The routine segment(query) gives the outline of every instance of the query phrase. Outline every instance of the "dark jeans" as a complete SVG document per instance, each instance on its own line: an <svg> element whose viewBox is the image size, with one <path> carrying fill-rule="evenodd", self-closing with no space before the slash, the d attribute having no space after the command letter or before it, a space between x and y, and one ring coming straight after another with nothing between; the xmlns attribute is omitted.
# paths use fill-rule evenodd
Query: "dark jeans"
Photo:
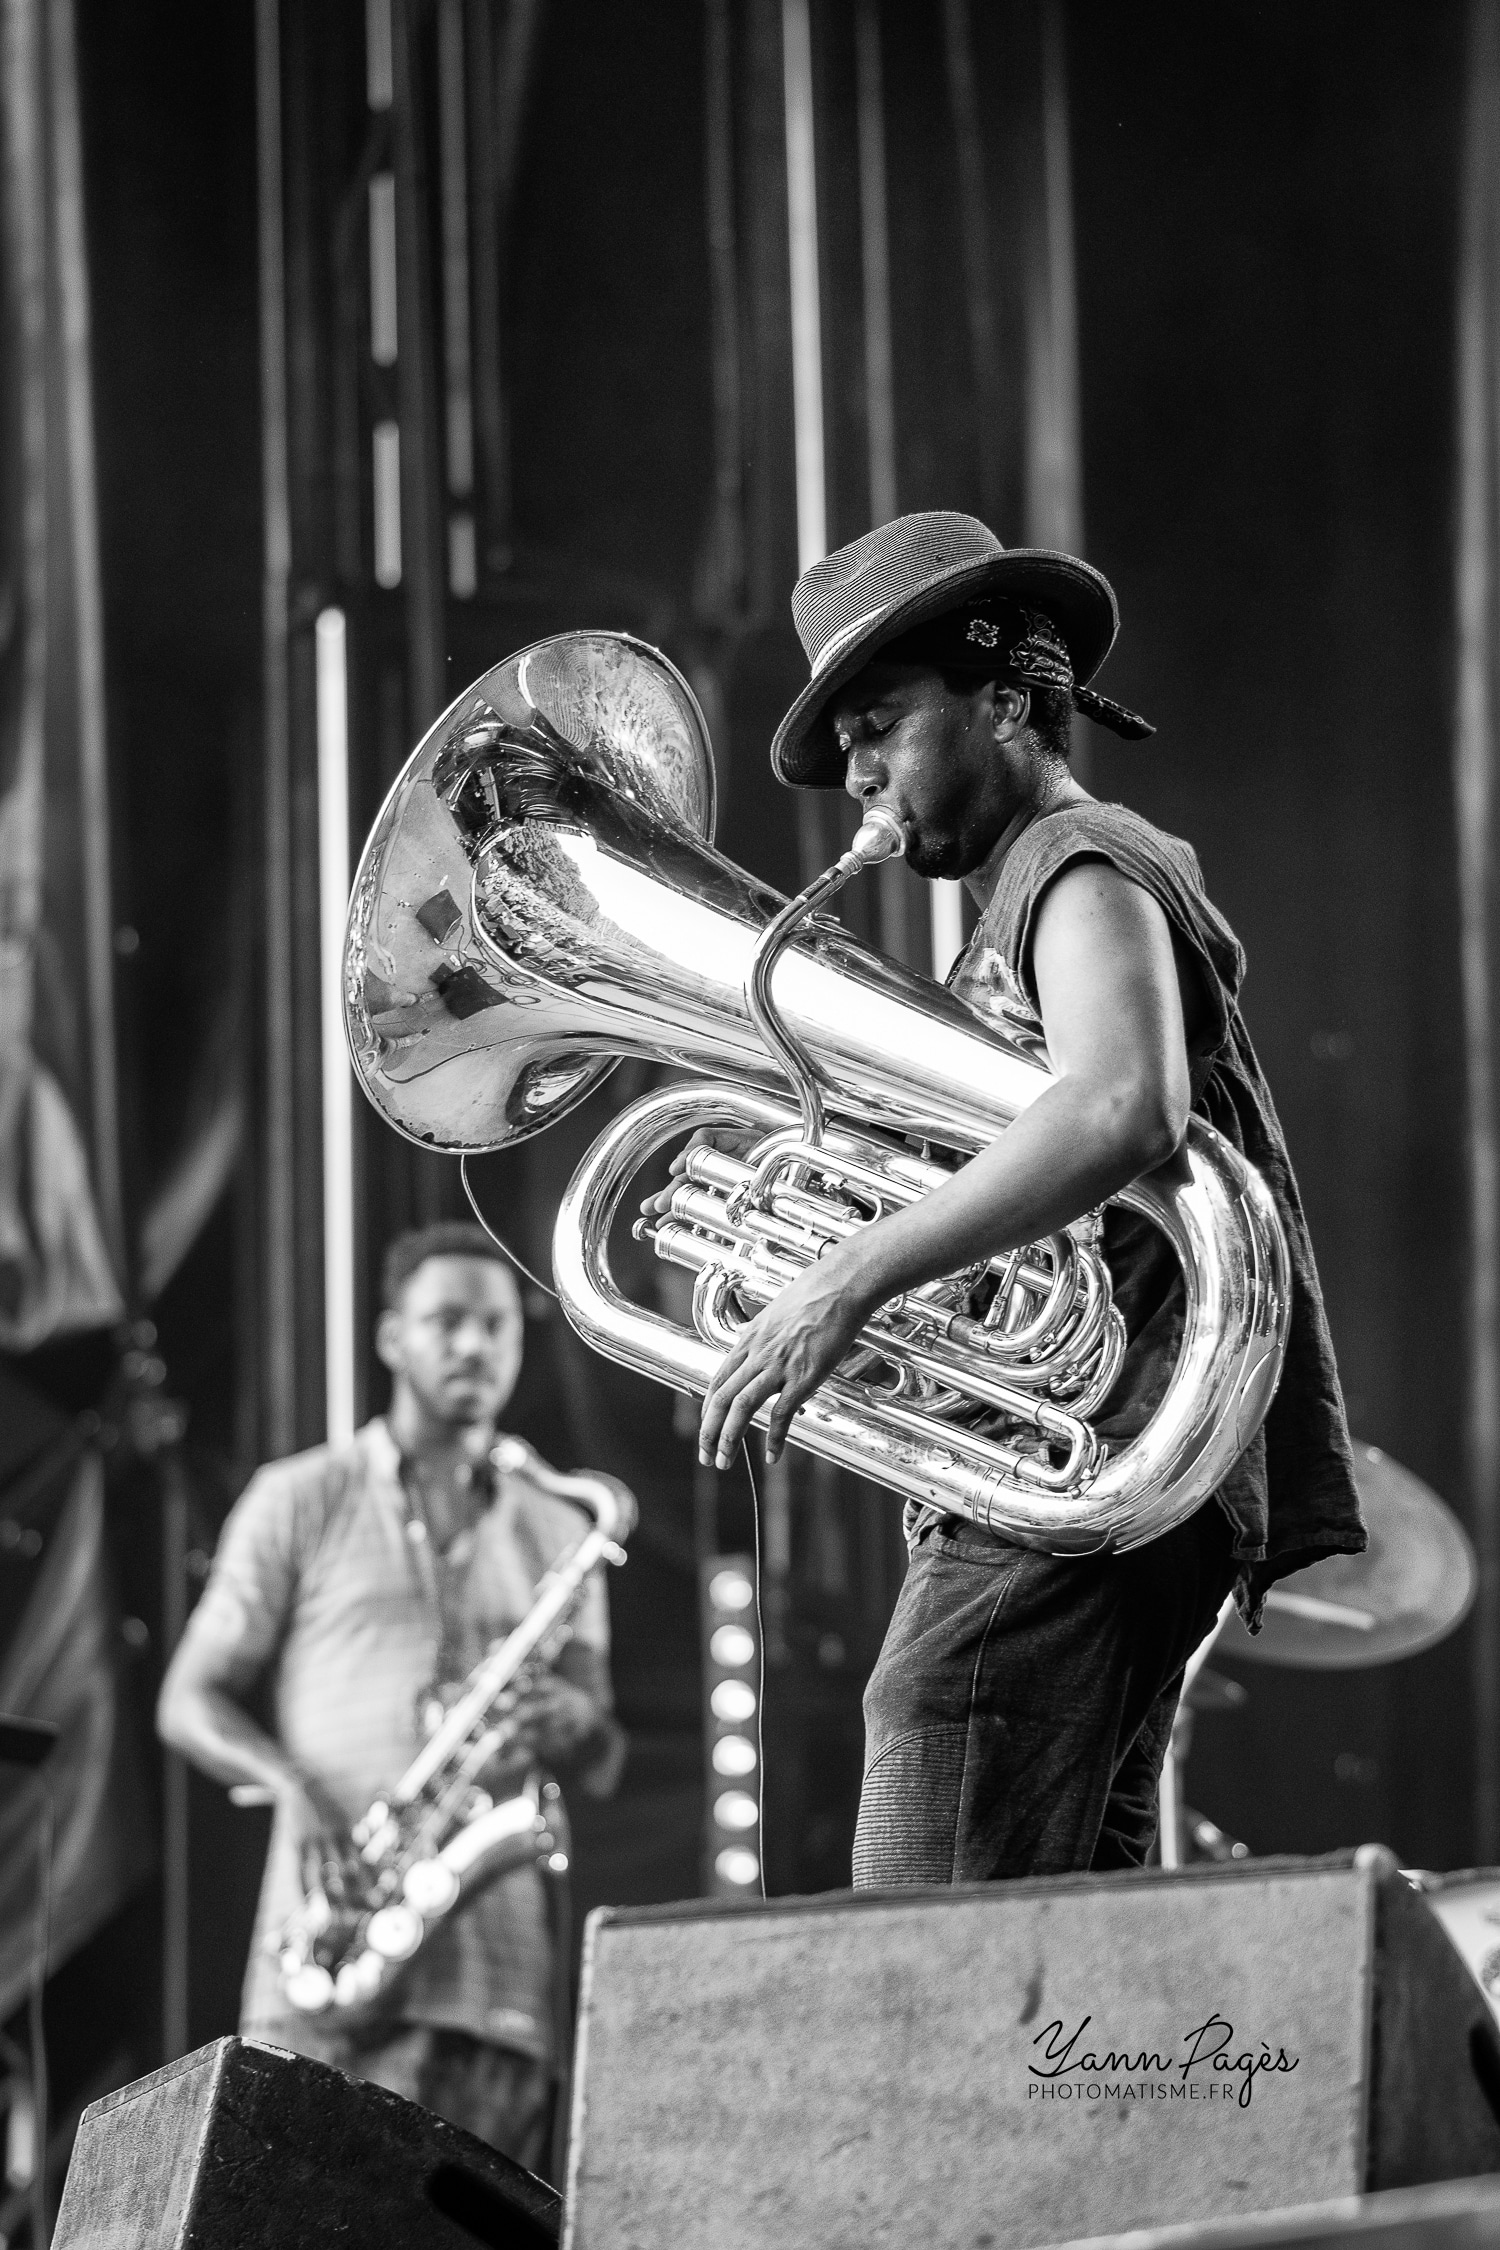
<svg viewBox="0 0 1500 2250"><path fill-rule="evenodd" d="M497 2046L459 2030L380 2020L355 2027L303 2016L253 2028L250 2032L405 2097L464 2129L533 2172L542 2171L546 2159L553 2089L549 2066L515 2050Z"/></svg>
<svg viewBox="0 0 1500 2250"><path fill-rule="evenodd" d="M1231 1526L1212 1500L1176 1529L1126 1555L1100 1559L1056 1558L1013 1545L955 1518L924 1534L915 1551L865 1698L866 1766L854 1851L856 1887L924 1885L1141 1865L1157 1828L1156 1790L1187 1659L1207 1632L1234 1579Z"/></svg>

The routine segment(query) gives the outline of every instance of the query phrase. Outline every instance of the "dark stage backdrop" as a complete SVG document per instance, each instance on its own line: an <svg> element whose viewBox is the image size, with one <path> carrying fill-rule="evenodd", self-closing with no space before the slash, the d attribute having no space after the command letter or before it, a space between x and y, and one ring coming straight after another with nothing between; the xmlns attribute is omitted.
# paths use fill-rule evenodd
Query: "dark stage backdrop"
<svg viewBox="0 0 1500 2250"><path fill-rule="evenodd" d="M1191 839L1251 958L1248 1012L1284 1114L1310 1213L1356 1427L1461 1503L1462 1126L1449 747L1452 302L1460 72L1458 7L1454 6L1073 6L1067 11L1080 306L1086 550L1116 582L1126 629L1103 685L1161 723L1154 746L1126 751L1087 731L1093 785ZM139 1201L185 1131L215 1024L244 1004L258 778L260 562L253 46L250 6L82 0L113 747L120 811L121 914L140 941L123 959ZM709 332L702 196L703 13L689 0L546 9L520 178L509 328L517 438L517 545L557 557L561 583L625 589L560 595L535 625L628 622L687 615L710 502ZM1464 1637L1404 1667L1342 1679L1255 1671L1245 1712L1199 1724L1192 1798L1258 1850L1313 1850L1382 1834L1408 1862L1461 1865L1471 1852ZM977 448L954 217L950 118L931 8L887 7L900 506L980 506ZM696 1779L667 1741L690 1736L696 1710L687 1450L662 1402L628 1410L659 1485L658 1536L621 1581L619 1670L626 1715L647 1739L633 1790L599 1830L587 1895L651 1896L692 1888ZM163 1344L205 1475L204 1538L254 1453L234 1304L253 1261L256 1206L242 1178L158 1305ZM789 392L770 387L760 445L781 498L769 541L777 606L744 642L726 683L724 848L785 886L797 874L796 836L764 747L800 668L783 601L791 582ZM230 2022L255 1880L252 1822L196 1791L194 2039ZM557 1361L567 1345L544 1325L533 1339L535 1434L564 1460L584 1457L544 1427L568 1403L609 1411L622 1377ZM836 1881L851 1816L846 1756L828 1785L832 1824L810 1858L772 1827L770 1856L804 1881ZM456 641L452 685L501 654L476 613ZM831 399L856 389L857 335L826 335ZM865 527L835 487L834 538ZM825 44L848 34L833 5L815 11Z"/></svg>
<svg viewBox="0 0 1500 2250"><path fill-rule="evenodd" d="M1073 96L1089 553L1117 583L1126 620L1110 690L1159 721L1158 742L1136 753L1093 735L1095 786L1191 840L1248 953L1247 1019L1276 1093L1308 1209L1353 1426L1463 1505L1465 1228L1462 1058L1451 787L1453 358L1460 11L1332 4L1315 10L1234 6L1216 12L1212 40L1189 7L1075 16ZM1467 1646L1463 1634L1419 1660L1353 1676L1248 1671L1249 1709L1200 1724L1191 1799L1258 1849L1316 1850L1378 1834L1411 1862L1462 1866L1471 1854Z"/></svg>

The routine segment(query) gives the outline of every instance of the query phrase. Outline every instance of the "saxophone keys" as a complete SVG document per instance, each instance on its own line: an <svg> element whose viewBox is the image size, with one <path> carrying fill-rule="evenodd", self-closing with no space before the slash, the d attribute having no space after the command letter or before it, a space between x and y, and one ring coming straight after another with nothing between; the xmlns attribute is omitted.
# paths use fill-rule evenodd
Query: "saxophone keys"
<svg viewBox="0 0 1500 2250"><path fill-rule="evenodd" d="M354 1959L343 1963L334 1979L334 2000L341 2007L354 2007L377 1997L387 1964L377 1952L366 1950Z"/></svg>
<svg viewBox="0 0 1500 2250"><path fill-rule="evenodd" d="M408 1904L419 1916L436 1917L446 1913L458 1899L461 1881L452 1868L437 1858L415 1861L406 1871L403 1881L403 1894Z"/></svg>
<svg viewBox="0 0 1500 2250"><path fill-rule="evenodd" d="M373 1955L381 1961L400 1962L409 1958L419 1949L424 1933L423 1916L408 1903L394 1902L377 1910L371 1917L366 1933L366 1940L369 1951L365 1958Z"/></svg>
<svg viewBox="0 0 1500 2250"><path fill-rule="evenodd" d="M325 1889L315 1888L308 1892L299 1918L300 1930L307 1939L314 1940L326 1932L334 1919L333 1910Z"/></svg>
<svg viewBox="0 0 1500 2250"><path fill-rule="evenodd" d="M335 1994L335 1981L327 1969L313 1962L297 1963L294 1958L283 1964L283 1985L286 1998L293 2008L303 2013L314 2014L323 2012L332 2004Z"/></svg>

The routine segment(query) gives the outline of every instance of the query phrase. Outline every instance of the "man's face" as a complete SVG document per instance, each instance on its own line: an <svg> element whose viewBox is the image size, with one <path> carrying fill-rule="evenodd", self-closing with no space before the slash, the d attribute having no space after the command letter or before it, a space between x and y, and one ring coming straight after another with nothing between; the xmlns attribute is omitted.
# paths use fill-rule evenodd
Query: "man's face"
<svg viewBox="0 0 1500 2250"><path fill-rule="evenodd" d="M989 682L955 693L934 668L875 660L841 691L829 711L836 738L847 755L845 789L867 810L882 806L902 821L908 836L907 861L920 877L957 879L981 864L1015 810L1013 781L994 732L995 689Z"/></svg>
<svg viewBox="0 0 1500 2250"><path fill-rule="evenodd" d="M517 1284L508 1269L491 1258L444 1254L426 1258L405 1283L398 1306L382 1315L377 1338L380 1355L399 1383L404 1381L433 1419L457 1428L494 1421L512 1394L521 1364L524 1322Z"/></svg>

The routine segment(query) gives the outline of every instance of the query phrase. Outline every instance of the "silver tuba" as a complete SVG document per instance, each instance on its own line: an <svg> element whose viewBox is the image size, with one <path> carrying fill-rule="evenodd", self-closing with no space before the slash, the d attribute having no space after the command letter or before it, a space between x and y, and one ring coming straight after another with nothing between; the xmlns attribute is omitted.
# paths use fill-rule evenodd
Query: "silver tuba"
<svg viewBox="0 0 1500 2250"><path fill-rule="evenodd" d="M694 1075L643 1098L609 1124L574 1175L559 1212L552 1250L557 1291L572 1325L597 1350L680 1391L703 1393L735 1329L832 1240L925 1192L1008 1125L1051 1081L1035 1021L1000 1028L942 987L875 953L818 910L841 884L900 840L868 828L829 873L790 904L713 849L714 779L706 723L685 680L661 654L624 634L574 632L537 643L484 674L434 725L395 783L368 841L352 896L345 962L347 1025L355 1070L380 1113L412 1141L457 1153L495 1150L539 1130L581 1101L622 1055L644 1056ZM1267 1186L1222 1137L1195 1117L1180 1155L1118 1198L1163 1229L1183 1268L1187 1309L1179 1358L1159 1407L1137 1439L1111 1450L1090 1427L1118 1369L1124 1339L1092 1220L883 1306L840 1369L795 1415L792 1440L856 1472L1033 1547L1060 1554L1129 1549L1165 1532L1206 1500L1254 1436L1273 1395L1284 1351L1290 1290L1286 1242ZM609 1240L633 1180L669 1144L718 1125L734 1129L745 1154L695 1149L666 1219L645 1225L658 1256L693 1273L691 1327L623 1295L612 1275Z"/></svg>
<svg viewBox="0 0 1500 2250"><path fill-rule="evenodd" d="M490 1455L498 1469L523 1472L546 1491L579 1507L592 1519L590 1527L541 1579L522 1622L479 1662L408 1768L356 1823L341 1858L321 1869L302 1904L270 1938L289 2005L308 2014L366 2008L420 1951L447 1916L500 1875L529 1862L567 1867L559 1786L533 1770L513 1793L494 1799L483 1783L515 1737L509 1709L526 1677L554 1660L569 1636L572 1618L590 1572L603 1561L624 1562L622 1543L635 1523L634 1499L611 1477L553 1472L520 1438L503 1437Z"/></svg>

